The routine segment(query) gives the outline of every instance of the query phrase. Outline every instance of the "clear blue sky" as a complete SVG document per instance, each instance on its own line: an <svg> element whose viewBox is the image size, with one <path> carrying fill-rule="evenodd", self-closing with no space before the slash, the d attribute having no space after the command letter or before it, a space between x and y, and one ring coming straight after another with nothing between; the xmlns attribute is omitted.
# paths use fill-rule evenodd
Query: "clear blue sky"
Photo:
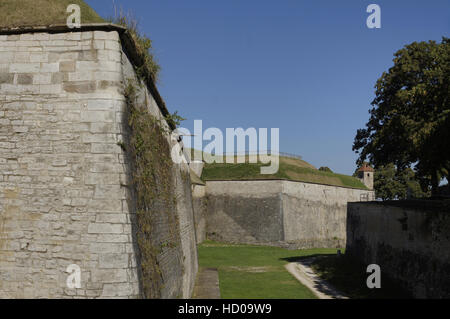
<svg viewBox="0 0 450 319"><path fill-rule="evenodd" d="M353 174L356 156L351 149L356 130L364 126L368 119L368 110L374 95L374 84L381 74L391 66L394 52L413 41L440 40L442 36L449 36L450 24L450 0L444 0L374 0L370 1L358 0L282 0L278 1L254 0L160 0L138 1L115 0L116 5L133 11L140 23L140 29L153 40L154 52L163 70L158 87L171 112L178 110L180 114L188 119L182 126L192 129L194 119L202 119L204 127L217 127L225 131L226 127L257 127L280 127L280 150L301 155L304 159L317 167L328 166L337 173ZM368 29L366 7L372 3L380 5L382 12L382 29ZM113 15L112 0L87 0L89 4L104 17Z"/></svg>

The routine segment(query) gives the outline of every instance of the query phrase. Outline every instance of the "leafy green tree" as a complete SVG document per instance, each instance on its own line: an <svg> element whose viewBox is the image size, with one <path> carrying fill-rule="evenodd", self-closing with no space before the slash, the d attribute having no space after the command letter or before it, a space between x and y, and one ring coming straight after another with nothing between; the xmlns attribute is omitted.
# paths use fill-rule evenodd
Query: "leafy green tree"
<svg viewBox="0 0 450 319"><path fill-rule="evenodd" d="M375 172L374 179L374 188L376 193L376 197L384 200L388 200L412 198L421 198L427 196L427 194L423 192L418 181L415 177L415 173L411 168L407 168L399 172L393 163L388 163L390 164L380 166Z"/></svg>
<svg viewBox="0 0 450 319"><path fill-rule="evenodd" d="M377 169L392 162L399 172L403 172L406 168L415 167L417 177L425 191L430 185L435 192L444 177L448 179L450 170L450 104L449 100L450 68L450 45L449 38L443 37L441 44L434 41L413 43L395 53L394 65L378 79L376 86L376 96L372 103L373 108L369 111L370 118L365 128L357 131L353 146L353 150L360 154L356 164L360 164L367 159Z"/></svg>
<svg viewBox="0 0 450 319"><path fill-rule="evenodd" d="M319 168L319 171L329 172L332 173L333 171L328 167L323 167L323 166Z"/></svg>

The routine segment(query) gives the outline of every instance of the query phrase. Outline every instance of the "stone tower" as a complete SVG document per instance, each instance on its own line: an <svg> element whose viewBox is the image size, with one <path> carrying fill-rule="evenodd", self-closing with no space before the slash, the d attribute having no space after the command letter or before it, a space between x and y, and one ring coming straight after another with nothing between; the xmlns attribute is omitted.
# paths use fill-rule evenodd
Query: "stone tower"
<svg viewBox="0 0 450 319"><path fill-rule="evenodd" d="M368 163L364 163L358 170L357 173L358 177L364 184L368 189L373 190L374 174L374 170Z"/></svg>

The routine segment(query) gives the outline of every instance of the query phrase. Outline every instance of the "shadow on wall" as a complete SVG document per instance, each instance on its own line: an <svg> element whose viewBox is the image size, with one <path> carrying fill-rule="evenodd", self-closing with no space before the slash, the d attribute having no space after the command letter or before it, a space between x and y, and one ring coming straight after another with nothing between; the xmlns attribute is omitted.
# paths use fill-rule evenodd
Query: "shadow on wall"
<svg viewBox="0 0 450 319"><path fill-rule="evenodd" d="M347 218L347 254L366 264L378 264L381 268L381 272L387 274L399 283L416 298L450 298L450 201L439 201L416 200L412 201L400 201L357 203L349 203Z"/></svg>
<svg viewBox="0 0 450 319"><path fill-rule="evenodd" d="M279 244L284 240L283 231L283 222L280 210L280 197L276 196L263 198L254 198L235 196L208 196L207 213L207 237L212 240L236 243L268 243Z"/></svg>

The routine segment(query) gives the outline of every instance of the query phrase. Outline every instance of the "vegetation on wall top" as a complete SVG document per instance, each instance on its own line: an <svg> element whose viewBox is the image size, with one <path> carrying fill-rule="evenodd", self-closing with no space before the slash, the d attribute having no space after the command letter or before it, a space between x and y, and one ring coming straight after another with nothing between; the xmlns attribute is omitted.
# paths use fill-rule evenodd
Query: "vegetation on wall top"
<svg viewBox="0 0 450 319"><path fill-rule="evenodd" d="M139 77L144 80L148 79L150 77L153 82L157 82L161 68L157 62L153 53L152 52L152 41L145 35L140 32L138 28L138 22L131 12L126 13L121 9L117 9L115 6L115 16L109 19L110 22L126 27L129 34L134 42L137 56L140 58L140 65L136 65L136 71Z"/></svg>
<svg viewBox="0 0 450 319"><path fill-rule="evenodd" d="M138 22L131 12L127 13L124 13L123 9L118 9L114 6L115 16L107 20L110 22L125 27L129 36L128 38L132 41L133 60L132 62L139 79L146 83L150 92L157 103L170 128L174 130L184 119L175 111L172 115L168 110L155 85L158 82L161 68L157 62L155 56L152 51L152 41L144 34L139 31Z"/></svg>

